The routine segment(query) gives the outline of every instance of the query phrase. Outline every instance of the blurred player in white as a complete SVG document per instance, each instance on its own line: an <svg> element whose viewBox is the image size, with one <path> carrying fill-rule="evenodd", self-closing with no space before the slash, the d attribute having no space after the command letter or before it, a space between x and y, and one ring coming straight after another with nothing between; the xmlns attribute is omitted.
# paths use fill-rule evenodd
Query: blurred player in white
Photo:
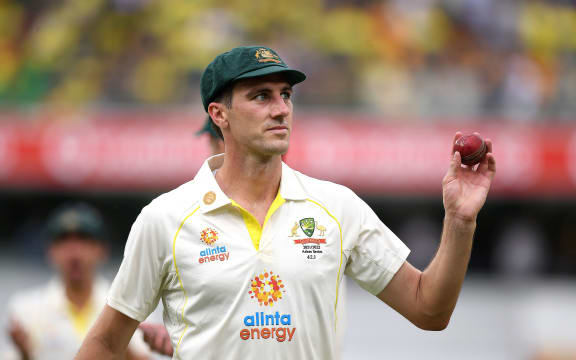
<svg viewBox="0 0 576 360"><path fill-rule="evenodd" d="M164 304L164 322L170 334L175 358L242 359L337 359L339 355L338 305L340 284L344 273L423 330L441 330L447 326L455 307L468 265L477 216L484 203L495 172L495 161L491 142L487 139L488 153L477 168L462 166L459 153L453 150L447 173L442 182L445 213L444 228L438 252L426 270L421 272L405 261L410 251L378 218L365 202L343 186L311 178L289 168L280 158L287 152L293 122L292 87L306 78L304 74L288 67L272 49L261 47L239 47L218 56L205 70L201 83L203 106L224 135L225 153L207 160L193 180L157 198L141 212L130 233L123 262L111 288L106 306L81 347L77 359L115 359L125 348L134 331L162 299Z"/></svg>
<svg viewBox="0 0 576 360"><path fill-rule="evenodd" d="M1 360L31 360L72 359L78 350L83 339L105 304L109 283L97 274L97 268L107 259L107 248L104 239L102 218L95 209L84 203L78 203L59 209L48 222L49 241L47 257L57 274L50 282L40 287L21 292L13 295L8 306L9 327L8 332L14 348L3 353L6 358ZM139 335L131 342L126 353L126 359L148 359L149 351Z"/></svg>

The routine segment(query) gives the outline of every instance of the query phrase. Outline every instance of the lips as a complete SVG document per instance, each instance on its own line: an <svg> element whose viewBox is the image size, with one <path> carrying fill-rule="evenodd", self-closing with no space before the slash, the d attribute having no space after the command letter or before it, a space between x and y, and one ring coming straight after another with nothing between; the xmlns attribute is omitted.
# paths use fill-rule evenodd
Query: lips
<svg viewBox="0 0 576 360"><path fill-rule="evenodd" d="M267 130L273 131L286 130L288 130L288 127L286 126L274 126L276 127L272 127Z"/></svg>

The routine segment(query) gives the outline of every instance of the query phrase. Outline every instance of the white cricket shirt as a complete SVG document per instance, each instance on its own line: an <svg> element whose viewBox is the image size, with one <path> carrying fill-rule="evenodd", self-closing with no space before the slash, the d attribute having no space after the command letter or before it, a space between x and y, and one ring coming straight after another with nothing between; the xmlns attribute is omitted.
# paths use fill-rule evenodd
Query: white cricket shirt
<svg viewBox="0 0 576 360"><path fill-rule="evenodd" d="M31 360L51 360L74 359L86 334L99 315L106 302L106 298L109 288L109 283L105 280L100 278L96 280L93 286L90 304L83 311L75 311L67 299L64 286L59 279L55 278L45 285L18 293L14 294L11 298L8 305L8 318L17 321L29 337L32 355ZM139 330L130 343L130 350L139 355L150 355L150 350L143 340ZM0 353L3 360L20 360L19 352L13 345Z"/></svg>
<svg viewBox="0 0 576 360"><path fill-rule="evenodd" d="M379 219L369 207L349 189L339 185L307 177L283 164L279 193L269 210L262 228L253 217L221 191L212 172L220 167L223 159L221 155L208 159L193 180L157 198L144 208L132 227L127 243L123 261L108 297L108 304L128 316L140 321L144 320L162 298L164 305L164 320L175 349L174 358L191 359L201 357L205 359L339 359L337 340L339 288L344 272L373 295L382 291L408 256L409 250Z"/></svg>

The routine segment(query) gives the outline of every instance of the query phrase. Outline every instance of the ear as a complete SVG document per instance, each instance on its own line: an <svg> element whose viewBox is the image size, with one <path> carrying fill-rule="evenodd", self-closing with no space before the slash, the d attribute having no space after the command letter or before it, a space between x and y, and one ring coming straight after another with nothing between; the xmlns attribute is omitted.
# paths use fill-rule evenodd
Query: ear
<svg viewBox="0 0 576 360"><path fill-rule="evenodd" d="M223 130L229 126L227 109L225 105L220 103L213 102L208 105L208 112L212 120L219 128Z"/></svg>

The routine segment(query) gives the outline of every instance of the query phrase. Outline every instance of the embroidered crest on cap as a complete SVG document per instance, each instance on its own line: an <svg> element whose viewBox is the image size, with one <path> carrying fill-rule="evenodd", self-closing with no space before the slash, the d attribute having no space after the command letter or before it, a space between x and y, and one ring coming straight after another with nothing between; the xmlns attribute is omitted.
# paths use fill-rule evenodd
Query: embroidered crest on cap
<svg viewBox="0 0 576 360"><path fill-rule="evenodd" d="M255 56L257 60L259 63L270 62L280 63L282 62L280 58L269 50L264 48L258 48L260 49L256 50Z"/></svg>
<svg viewBox="0 0 576 360"><path fill-rule="evenodd" d="M215 200L216 198L216 194L212 191L210 191L206 193L203 198L203 202L207 205L208 205L212 204Z"/></svg>

